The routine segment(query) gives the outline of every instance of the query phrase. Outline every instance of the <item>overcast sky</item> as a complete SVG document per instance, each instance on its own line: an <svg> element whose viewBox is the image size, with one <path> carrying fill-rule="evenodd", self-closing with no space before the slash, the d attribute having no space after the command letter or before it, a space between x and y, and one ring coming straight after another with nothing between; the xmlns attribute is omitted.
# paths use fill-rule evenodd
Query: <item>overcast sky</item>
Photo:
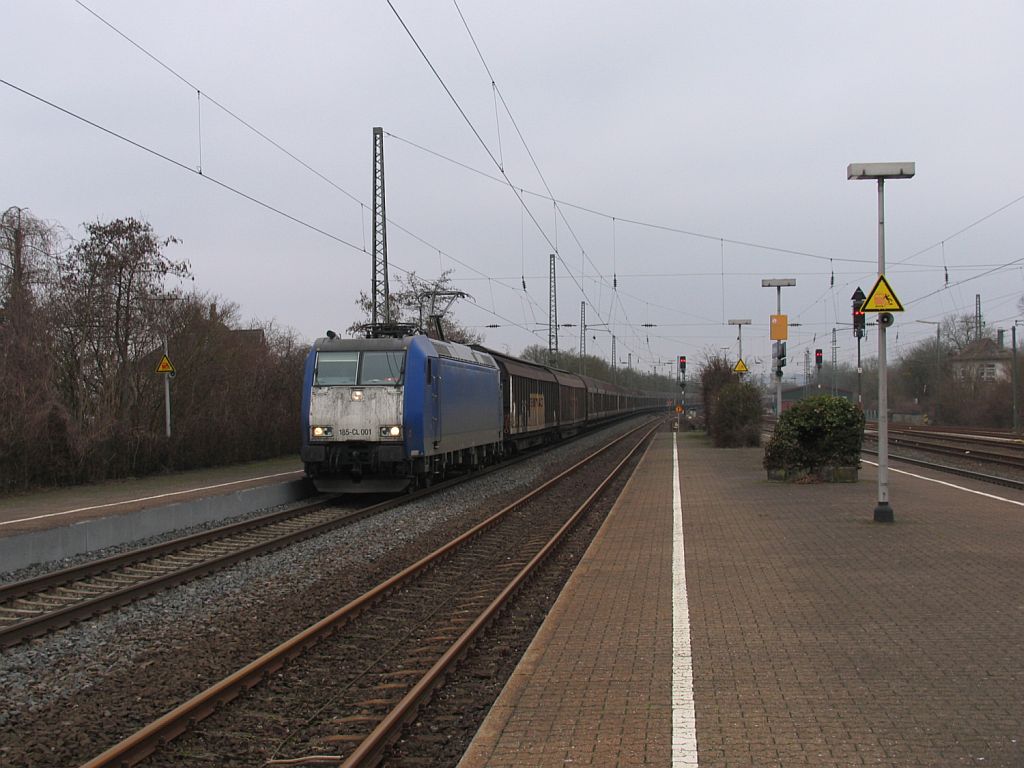
<svg viewBox="0 0 1024 768"><path fill-rule="evenodd" d="M558 306L561 349L579 348L580 301L587 301L588 351L608 358L613 331L620 357L646 369L685 353L696 363L708 350L739 354L732 319L752 319L743 332L744 356L755 372L769 359L768 321L777 297L760 279L792 276L798 286L782 290L783 311L790 315L790 372L802 370L804 349L829 348L836 327L839 362L856 359L849 300L856 286L868 291L877 276L877 197L875 183L845 179L850 162L915 161L917 177L886 183L887 279L906 308L889 335L897 351L935 334L935 326L915 321L974 312L977 293L989 327L1011 327L1024 286L1023 4L1016 2L673 2L535 1L383 2L156 2L145 0L3 0L0 78L174 160L163 160L0 83L0 207L21 206L82 236L81 223L135 215L182 241L166 253L192 263L196 287L240 304L244 320L273 320L309 340L354 321L357 292L371 287L370 212L373 126L384 127L390 267L432 278L451 268L455 286L473 296L453 308L459 322L484 330L487 345L517 353L529 343L547 344L548 256L558 247ZM309 171L216 105L240 117L311 167ZM210 177L297 219L298 223L227 190ZM523 193L526 211L494 162ZM95 15L159 59L150 58ZM875 356L873 332L863 350Z"/></svg>

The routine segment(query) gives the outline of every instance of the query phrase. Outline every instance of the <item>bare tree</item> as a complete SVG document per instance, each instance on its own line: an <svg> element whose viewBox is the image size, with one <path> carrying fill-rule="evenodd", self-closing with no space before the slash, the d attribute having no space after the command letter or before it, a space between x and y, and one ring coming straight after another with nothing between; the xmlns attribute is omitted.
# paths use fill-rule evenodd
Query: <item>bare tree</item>
<svg viewBox="0 0 1024 768"><path fill-rule="evenodd" d="M962 351L970 344L979 339L976 326L975 315L963 314L943 317L940 335L943 341L943 346L947 348L953 355ZM994 338L995 335L991 329L983 327L980 338Z"/></svg>
<svg viewBox="0 0 1024 768"><path fill-rule="evenodd" d="M61 408L55 399L51 383L52 357L48 344L52 326L43 302L41 286L62 240L62 230L34 216L24 208L11 207L0 216L0 490L29 486L54 480L53 466L68 464L58 459L68 453L67 431L64 427Z"/></svg>
<svg viewBox="0 0 1024 768"><path fill-rule="evenodd" d="M429 310L429 296L432 291L449 292L453 291L449 269L435 281L429 281L419 277L413 272L392 277L391 284L394 288L390 293L390 316L387 320L391 323L410 324L433 336L433 330L428 327L426 314ZM461 324L447 314L440 319L446 340L467 344L478 344L483 342L483 336ZM363 318L352 324L346 331L351 335L356 336L361 335L363 327L369 322L372 314L372 297L362 290L356 305Z"/></svg>
<svg viewBox="0 0 1024 768"><path fill-rule="evenodd" d="M189 278L189 264L167 258L162 250L175 241L174 237L159 239L149 223L130 218L86 225L87 237L56 260L56 284L50 302L55 323L54 344L57 387L75 425L88 435L89 444L123 470L144 419L140 406L140 393L146 386L145 374L136 363L157 346L165 330L160 321L165 301L177 295L165 285L168 277ZM117 451L117 445L130 447L124 452Z"/></svg>
<svg viewBox="0 0 1024 768"><path fill-rule="evenodd" d="M63 230L36 217L26 209L13 206L0 214L0 308L6 321L15 324L26 319L38 306L37 295L40 286L66 236Z"/></svg>
<svg viewBox="0 0 1024 768"><path fill-rule="evenodd" d="M182 292L174 280L190 277L188 263L167 258L163 250L177 240L157 237L148 223L129 218L86 226L87 238L66 249L62 230L13 207L0 216L0 491L95 480L173 468L186 468L281 455L297 451L302 368L306 350L292 333L267 324L241 325L237 305L207 295ZM174 427L170 441L165 437L162 378L155 373L164 339L169 339L178 374L173 384Z"/></svg>

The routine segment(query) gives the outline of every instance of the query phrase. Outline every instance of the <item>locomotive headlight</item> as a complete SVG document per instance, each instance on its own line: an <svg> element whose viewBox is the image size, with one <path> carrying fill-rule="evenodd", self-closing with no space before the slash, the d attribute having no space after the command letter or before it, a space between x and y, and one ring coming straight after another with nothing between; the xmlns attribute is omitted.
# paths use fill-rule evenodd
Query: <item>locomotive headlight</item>
<svg viewBox="0 0 1024 768"><path fill-rule="evenodd" d="M352 390L351 397L352 401L362 401L364 397L364 394L362 390Z"/></svg>
<svg viewBox="0 0 1024 768"><path fill-rule="evenodd" d="M333 428L330 426L326 426L316 425L318 426L313 426L311 431L314 438L331 437L333 434Z"/></svg>
<svg viewBox="0 0 1024 768"><path fill-rule="evenodd" d="M396 425L390 426L382 426L380 429L380 436L387 438L397 438L401 436L402 430L400 426Z"/></svg>

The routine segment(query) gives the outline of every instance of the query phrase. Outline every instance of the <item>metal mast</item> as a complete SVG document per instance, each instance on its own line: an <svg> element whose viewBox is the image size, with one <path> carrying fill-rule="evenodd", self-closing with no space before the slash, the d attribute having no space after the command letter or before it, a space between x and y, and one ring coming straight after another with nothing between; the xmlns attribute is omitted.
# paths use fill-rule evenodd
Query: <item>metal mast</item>
<svg viewBox="0 0 1024 768"><path fill-rule="evenodd" d="M832 356L831 354L832 377L831 388L833 396L837 395L837 351L838 347L837 342L837 333L836 328L832 328Z"/></svg>
<svg viewBox="0 0 1024 768"><path fill-rule="evenodd" d="M580 336L580 357L581 367L580 372L585 375L586 367L585 359L586 353L586 313L585 309L586 305L585 301L581 301L581 321L580 325L581 329Z"/></svg>
<svg viewBox="0 0 1024 768"><path fill-rule="evenodd" d="M391 318L388 279L386 227L384 166L383 133L382 127L373 127L373 267L371 324L375 328L380 324L387 324L391 322Z"/></svg>
<svg viewBox="0 0 1024 768"><path fill-rule="evenodd" d="M554 365L557 361L558 347L558 333L556 282L556 258L555 254L550 254L549 300L549 352L550 364Z"/></svg>

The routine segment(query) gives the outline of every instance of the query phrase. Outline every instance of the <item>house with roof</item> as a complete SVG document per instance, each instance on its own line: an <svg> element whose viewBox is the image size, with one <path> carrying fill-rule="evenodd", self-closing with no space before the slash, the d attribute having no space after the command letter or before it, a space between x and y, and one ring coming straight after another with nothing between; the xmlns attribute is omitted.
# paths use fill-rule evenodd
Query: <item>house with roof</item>
<svg viewBox="0 0 1024 768"><path fill-rule="evenodd" d="M949 357L948 364L951 375L956 381L980 381L985 382L1008 381L1012 378L1012 352L1002 344L1002 331L997 340L986 338L977 339L966 346L958 353Z"/></svg>

